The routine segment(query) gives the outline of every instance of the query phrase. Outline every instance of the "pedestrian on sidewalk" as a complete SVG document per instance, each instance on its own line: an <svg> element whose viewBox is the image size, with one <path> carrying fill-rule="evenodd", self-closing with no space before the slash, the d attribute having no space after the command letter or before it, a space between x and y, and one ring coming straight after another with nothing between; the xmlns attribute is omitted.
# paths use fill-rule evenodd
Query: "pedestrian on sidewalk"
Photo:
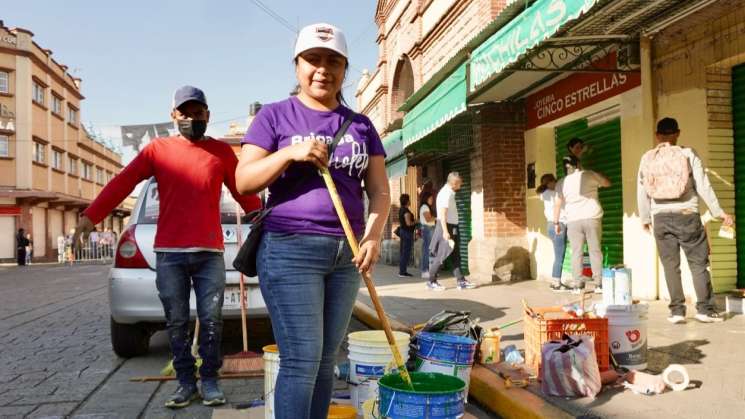
<svg viewBox="0 0 745 419"><path fill-rule="evenodd" d="M34 248L33 245L33 241L32 237L30 233L27 233L26 236L26 265L30 265L32 261L33 257Z"/></svg>
<svg viewBox="0 0 745 419"><path fill-rule="evenodd" d="M415 237L416 221L413 214L410 209L411 202L409 194L402 194L399 199L400 206L398 215L400 244L399 249L399 271L398 276L403 278L410 277L414 277L407 270L411 258Z"/></svg>
<svg viewBox="0 0 745 419"><path fill-rule="evenodd" d="M195 374L195 360L191 353L189 336L190 306L190 286L194 288L200 325L199 342L199 353L203 361L199 371L201 379L201 395L204 405L214 406L225 403L225 397L218 384L218 372L222 364L221 346L223 321L222 317L225 283L225 271L223 235L220 213L220 202L223 184L227 186L233 196L247 213L258 209L262 203L256 195L241 196L236 190L234 177L237 159L229 144L204 136L210 115L205 94L197 87L183 86L174 93L171 118L178 127L180 135L155 139L149 143L121 173L112 179L84 212L78 224L73 241L76 247L80 245L80 235L85 236L129 195L140 182L154 176L158 185L160 208L154 245L156 256L156 285L164 309L170 345L179 386L164 406L171 408L181 408L189 405L198 395ZM188 229L182 228L186 222Z"/></svg>
<svg viewBox="0 0 745 419"><path fill-rule="evenodd" d="M65 260L66 250L66 240L64 235L60 234L57 238L57 247L58 259L58 263L62 264Z"/></svg>
<svg viewBox="0 0 745 419"><path fill-rule="evenodd" d="M668 320L674 324L686 323L685 297L682 285L680 263L680 248L684 250L691 272L697 298L695 319L704 323L720 322L724 319L716 312L709 268L709 247L705 228L702 224L698 206L699 196L703 199L713 216L722 219L725 226L733 225L733 218L722 209L710 182L701 159L693 148L677 146L680 133L677 121L672 118L663 118L658 122L656 132L656 147L643 155L638 173L637 198L640 219L646 232L652 228L671 300L669 305L670 313Z"/></svg>
<svg viewBox="0 0 745 419"><path fill-rule="evenodd" d="M456 192L462 187L462 179L458 172L450 172L447 178L447 182L438 193L436 198L437 220L430 249L429 281L426 287L435 291L441 291L445 289L437 280L437 275L442 264L449 258L454 267L453 273L457 280L457 286L459 290L476 288L475 284L468 281L462 273L460 266L461 262L459 249L460 245L459 229L458 225L459 216L455 198Z"/></svg>
<svg viewBox="0 0 745 419"><path fill-rule="evenodd" d="M274 393L276 419L326 418L332 394L337 353L346 333L360 284L360 273L370 273L380 254L380 240L391 206L383 145L371 121L364 115L355 113L346 105L341 93L349 64L344 32L331 25L319 22L302 28L296 40L294 58L298 94L282 101L262 106L245 135L236 177L239 192L253 193L269 188L269 206L273 208L264 221L264 232L257 254L257 267L260 287L270 315L275 338L280 352L280 366ZM360 253L355 259L324 181L318 174L318 167L328 167L355 233L360 239ZM348 118L351 123L338 145L330 151L328 146ZM368 218L366 223L363 191L369 199Z"/></svg>
<svg viewBox="0 0 745 419"><path fill-rule="evenodd" d="M583 266L584 246L587 245L589 253L595 292L600 292L601 288L603 257L601 246L602 223L603 211L598 196L598 187L608 188L611 184L608 178L594 171L581 169L577 158L569 158L564 161L568 175L557 182L556 187L557 197L554 202L553 215L554 234L560 234L562 230L561 223L561 213L563 208L565 212L567 236L572 250L572 265L573 283L568 285L572 289L579 290L585 287L585 278L582 274Z"/></svg>
<svg viewBox="0 0 745 419"><path fill-rule="evenodd" d="M421 277L424 279L429 279L429 260L430 246L435 227L436 221L434 207L434 197L431 191L425 190L421 195L420 199L419 218L419 222L421 227L422 243L421 258L420 263Z"/></svg>
<svg viewBox="0 0 745 419"><path fill-rule="evenodd" d="M544 204L544 212L547 222L547 231L549 236L552 241L554 252L554 260L552 268L552 281L549 287L555 291L569 291L570 287L562 283L561 279L566 247L567 236L566 215L564 208L560 208L558 230L553 223L554 215L554 207L558 197L556 190L557 178L552 174L548 173L541 176L540 185L536 188L536 192Z"/></svg>
<svg viewBox="0 0 745 419"><path fill-rule="evenodd" d="M27 247L29 243L23 228L20 228L17 233L16 238L17 264L19 266L26 266L27 260Z"/></svg>

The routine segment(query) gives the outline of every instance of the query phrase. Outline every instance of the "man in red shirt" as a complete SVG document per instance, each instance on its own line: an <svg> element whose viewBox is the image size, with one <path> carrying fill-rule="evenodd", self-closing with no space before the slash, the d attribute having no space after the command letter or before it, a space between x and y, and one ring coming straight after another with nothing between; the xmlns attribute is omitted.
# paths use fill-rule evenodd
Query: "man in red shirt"
<svg viewBox="0 0 745 419"><path fill-rule="evenodd" d="M174 365L180 385L165 407L178 408L187 406L198 396L195 375L195 360L190 351L188 334L190 284L194 287L200 324L199 352L204 362L200 368L202 398L205 405L219 405L225 403L225 398L217 383L218 371L221 366L222 307L225 282L224 248L220 212L221 189L224 183L246 212L258 209L261 204L257 195L241 196L235 188L235 171L238 160L229 145L204 136L210 115L205 95L201 90L191 86L183 86L175 92L171 117L178 127L180 136L153 139L119 175L112 179L84 212L76 229L74 243L78 244L81 233L85 236L131 193L138 183L154 176L158 184L160 208L154 247L157 256L156 273L156 284L165 313L171 349L174 355Z"/></svg>

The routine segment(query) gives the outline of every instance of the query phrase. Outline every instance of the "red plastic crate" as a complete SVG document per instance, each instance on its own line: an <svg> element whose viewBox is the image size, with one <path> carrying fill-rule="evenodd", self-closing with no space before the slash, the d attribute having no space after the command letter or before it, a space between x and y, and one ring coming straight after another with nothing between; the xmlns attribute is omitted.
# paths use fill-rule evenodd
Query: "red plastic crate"
<svg viewBox="0 0 745 419"><path fill-rule="evenodd" d="M561 340L564 334L571 335L589 335L594 339L595 349L600 372L610 369L610 358L608 336L608 320L604 318L574 317L562 312L547 312L546 314L534 317L526 313L524 320L525 357L526 365L534 369L540 378L541 352L542 345L547 342Z"/></svg>

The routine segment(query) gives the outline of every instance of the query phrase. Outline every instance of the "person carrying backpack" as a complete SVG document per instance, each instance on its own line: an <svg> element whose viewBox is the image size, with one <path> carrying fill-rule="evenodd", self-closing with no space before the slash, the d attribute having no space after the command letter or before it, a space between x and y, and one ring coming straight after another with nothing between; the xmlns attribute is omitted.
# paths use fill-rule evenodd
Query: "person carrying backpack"
<svg viewBox="0 0 745 419"><path fill-rule="evenodd" d="M733 218L722 210L704 168L703 163L694 149L676 145L680 132L676 119L665 117L658 122L656 133L656 147L646 152L642 157L637 179L637 198L639 215L645 231L649 231L651 226L663 267L671 300L669 306L671 314L667 320L674 324L686 323L686 308L680 269L680 247L684 250L692 275L697 298L695 319L704 323L722 322L723 318L715 311L713 292L709 270L709 248L706 233L699 214L698 196L702 198L714 217L721 218L727 227L733 225Z"/></svg>

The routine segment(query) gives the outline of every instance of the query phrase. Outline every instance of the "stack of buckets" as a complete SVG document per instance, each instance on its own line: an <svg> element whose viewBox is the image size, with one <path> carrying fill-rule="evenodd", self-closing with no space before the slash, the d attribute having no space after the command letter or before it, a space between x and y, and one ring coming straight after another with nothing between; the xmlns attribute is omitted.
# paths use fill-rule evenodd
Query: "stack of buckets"
<svg viewBox="0 0 745 419"><path fill-rule="evenodd" d="M348 334L350 370L349 375L349 380L352 385L351 390L352 405L361 413L366 400L376 397L378 392L378 380L396 367L390 347L383 331L361 331ZM408 360L410 336L402 332L393 332L397 347L403 358L404 363Z"/></svg>
<svg viewBox="0 0 745 419"><path fill-rule="evenodd" d="M629 369L642 370L647 368L647 318L648 306L644 304L633 304L632 297L632 289L631 270L624 268L603 269L602 281L603 295L603 304L597 309L597 314L608 319L610 351L618 364Z"/></svg>

